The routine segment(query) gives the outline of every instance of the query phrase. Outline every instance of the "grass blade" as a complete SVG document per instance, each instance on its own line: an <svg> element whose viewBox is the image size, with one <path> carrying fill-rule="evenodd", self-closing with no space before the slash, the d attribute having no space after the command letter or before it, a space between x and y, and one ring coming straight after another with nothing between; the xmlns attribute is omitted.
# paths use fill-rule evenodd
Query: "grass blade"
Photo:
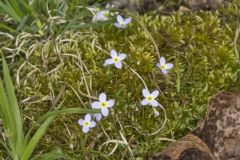
<svg viewBox="0 0 240 160"><path fill-rule="evenodd" d="M38 160L55 160L60 159L73 160L72 158L64 154L58 153L47 153L49 154L45 154Z"/></svg>
<svg viewBox="0 0 240 160"><path fill-rule="evenodd" d="M12 7L7 5L2 2L0 2L0 9L1 9L10 16L16 20L16 21L21 22L21 17L16 13Z"/></svg>
<svg viewBox="0 0 240 160"><path fill-rule="evenodd" d="M6 62L4 58L3 59L3 70L5 86L9 101L11 113L13 114L14 125L16 130L16 136L17 140L15 146L16 144L17 150L20 154L21 153L23 141L24 140L23 125L21 116L20 111L17 100L14 90L14 87L11 80L8 67Z"/></svg>
<svg viewBox="0 0 240 160"><path fill-rule="evenodd" d="M59 115L71 113L98 113L101 111L91 109L73 108L67 108L65 109L57 110L49 112L40 117L39 121L40 123L43 122L43 123L36 132L34 136L31 139L23 153L22 158L22 160L28 160L28 159L31 155L31 154L42 136L45 132L50 123L54 120L54 118L58 116ZM31 127L29 131L31 131L37 126L35 125ZM25 143L27 143L27 141L29 140L25 139ZM26 134L29 135L30 133ZM28 136L27 136L25 137L30 137Z"/></svg>
<svg viewBox="0 0 240 160"><path fill-rule="evenodd" d="M24 144L27 144L30 138L30 136L33 130L38 126L40 126L41 122L38 120L37 122L30 126L32 127L29 128L24 140ZM65 97L60 104L58 106L60 109L63 104L65 100Z"/></svg>
<svg viewBox="0 0 240 160"><path fill-rule="evenodd" d="M46 120L44 122L35 133L33 137L31 139L23 152L22 157L21 155L21 160L29 160L32 153L35 148L39 142L42 137L45 133L47 129L56 116L52 116L50 117Z"/></svg>
<svg viewBox="0 0 240 160"><path fill-rule="evenodd" d="M16 153L16 147L14 142L16 141L16 133L14 123L14 119L10 109L10 105L6 94L4 89L2 80L0 78L0 115L2 119L4 131L7 133L8 137L8 142L11 149L14 155L18 155Z"/></svg>
<svg viewBox="0 0 240 160"><path fill-rule="evenodd" d="M19 17L23 17L24 15L24 14L20 8L18 2L17 4L16 0L9 0L5 1L9 7L11 7Z"/></svg>
<svg viewBox="0 0 240 160"><path fill-rule="evenodd" d="M61 159L72 160L76 160L74 159L68 155L64 153L60 150L53 150L55 151L51 151L51 152L36 156L33 158L31 159L34 160L50 160Z"/></svg>
<svg viewBox="0 0 240 160"><path fill-rule="evenodd" d="M33 16L34 14L33 8L28 4L24 1L20 1L20 2L24 7L29 16ZM25 14L24 16L26 16Z"/></svg>
<svg viewBox="0 0 240 160"><path fill-rule="evenodd" d="M22 30L26 24L28 20L29 16L24 16L20 24L17 26L16 31L18 32Z"/></svg>
<svg viewBox="0 0 240 160"><path fill-rule="evenodd" d="M6 144L0 139L0 143L11 157L13 160L14 158L10 150Z"/></svg>
<svg viewBox="0 0 240 160"><path fill-rule="evenodd" d="M13 33L17 31L16 30L2 23L0 23L0 29L3 29Z"/></svg>
<svg viewBox="0 0 240 160"><path fill-rule="evenodd" d="M89 109L77 108L64 108L66 109L57 110L49 112L40 117L39 120L41 122L50 117L51 116L55 116L64 114L83 113L85 114L90 113L100 113L100 111L98 110Z"/></svg>

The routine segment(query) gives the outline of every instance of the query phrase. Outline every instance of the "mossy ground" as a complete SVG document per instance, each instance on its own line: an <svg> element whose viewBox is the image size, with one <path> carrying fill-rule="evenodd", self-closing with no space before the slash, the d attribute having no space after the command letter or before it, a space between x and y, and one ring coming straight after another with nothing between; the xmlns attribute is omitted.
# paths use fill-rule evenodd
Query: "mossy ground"
<svg viewBox="0 0 240 160"><path fill-rule="evenodd" d="M14 55L14 59L8 58L16 89L17 96L21 105L26 130L32 124L44 113L51 109L64 85L66 87L57 104L63 103L61 107L76 107L89 108L92 100L89 95L97 97L99 93L104 92L111 98L115 99L116 103L111 114L87 134L83 134L76 121L85 115L64 115L60 117L51 125L35 151L35 155L56 149L60 149L77 159L103 159L116 147L114 151L108 158L113 159L144 158L160 150L172 139L176 139L186 134L197 126L197 123L203 119L206 111L209 98L220 90L228 90L232 88L239 88L238 76L240 69L238 63L238 58L235 47L239 48L239 44L234 43L235 32L239 24L240 10L239 3L235 2L227 8L212 12L176 13L169 16L157 16L153 14L138 17L139 21L144 24L153 37L162 56L175 65L174 69L170 71L168 75L163 75L156 65L158 58L156 51L149 36L139 24L135 21L129 25L127 29L119 30L112 25L92 30L78 30L66 32L62 35L43 37L39 37L25 33L18 35L18 41L2 37L2 44L15 50L7 50L2 47L1 51L6 56ZM143 77L150 90L159 89L161 94L157 99L167 111L167 122L163 130L152 136L146 135L154 132L160 128L164 122L164 114L159 107L160 116L155 118L151 107L142 107L139 101L143 98L141 92L144 86L136 75L128 68L131 67ZM120 70L113 67L103 67L104 60L109 57L103 50L109 52L112 48L127 54L126 65ZM4 160L7 155L1 149L0 154ZM129 149L122 143L125 139L129 144Z"/></svg>

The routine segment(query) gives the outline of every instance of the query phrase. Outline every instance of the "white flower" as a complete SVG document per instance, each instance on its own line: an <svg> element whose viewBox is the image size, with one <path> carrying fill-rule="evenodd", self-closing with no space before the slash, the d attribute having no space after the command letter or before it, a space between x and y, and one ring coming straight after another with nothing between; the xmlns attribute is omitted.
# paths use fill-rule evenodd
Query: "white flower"
<svg viewBox="0 0 240 160"><path fill-rule="evenodd" d="M109 11L107 10L103 10L98 12L93 16L92 22L93 20L94 23L100 21L105 21L109 19L108 16L109 18Z"/></svg>
<svg viewBox="0 0 240 160"><path fill-rule="evenodd" d="M99 101L96 101L91 104L91 107L94 109L101 109L101 111L102 115L106 117L109 113L108 107L109 108L110 108L114 106L115 102L116 101L112 99L108 100L107 99L106 95L105 93L101 93L99 96Z"/></svg>
<svg viewBox="0 0 240 160"><path fill-rule="evenodd" d="M157 63L157 67L161 69L163 73L163 74L167 74L168 73L168 69L169 71L172 67L173 68L174 65L171 63L166 63L166 61L164 57L161 57L159 63Z"/></svg>
<svg viewBox="0 0 240 160"><path fill-rule="evenodd" d="M156 90L154 91L150 94L150 93L147 89L143 89L142 92L142 93L145 98L145 100L144 98L141 102L142 105L147 105L149 104L153 106L154 107L156 107L160 104L154 99L159 95L159 91Z"/></svg>
<svg viewBox="0 0 240 160"><path fill-rule="evenodd" d="M97 124L93 121L91 121L91 115L90 114L86 114L84 119L79 119L78 122L79 125L82 126L82 131L85 133L89 132L89 129L95 127L96 125Z"/></svg>
<svg viewBox="0 0 240 160"><path fill-rule="evenodd" d="M117 50L112 50L110 51L111 55L112 58L108 59L105 60L104 66L105 66L109 65L114 64L116 68L120 69L122 68L122 64L121 60L122 61L126 58L126 54L123 53L118 55L116 51Z"/></svg>

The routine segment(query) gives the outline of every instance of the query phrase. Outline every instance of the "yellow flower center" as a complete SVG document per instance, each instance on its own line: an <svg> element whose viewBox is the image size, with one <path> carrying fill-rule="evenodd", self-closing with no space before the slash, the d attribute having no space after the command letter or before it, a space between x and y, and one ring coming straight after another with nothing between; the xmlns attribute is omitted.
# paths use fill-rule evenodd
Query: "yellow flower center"
<svg viewBox="0 0 240 160"><path fill-rule="evenodd" d="M122 23L121 21L120 26L124 26L125 25L123 21Z"/></svg>
<svg viewBox="0 0 240 160"><path fill-rule="evenodd" d="M107 12L103 14L104 17L108 17L109 15L109 13Z"/></svg>
<svg viewBox="0 0 240 160"><path fill-rule="evenodd" d="M147 99L150 103L153 99L153 97L152 96L148 96Z"/></svg>
<svg viewBox="0 0 240 160"><path fill-rule="evenodd" d="M115 57L113 60L115 63L119 61L118 57Z"/></svg>
<svg viewBox="0 0 240 160"><path fill-rule="evenodd" d="M161 67L164 71L166 68L166 66L165 65L161 65Z"/></svg>
<svg viewBox="0 0 240 160"><path fill-rule="evenodd" d="M106 108L107 107L107 103L105 102L101 102L101 106L102 108Z"/></svg>
<svg viewBox="0 0 240 160"><path fill-rule="evenodd" d="M88 127L89 125L90 127L90 122L86 121L84 122L84 126Z"/></svg>

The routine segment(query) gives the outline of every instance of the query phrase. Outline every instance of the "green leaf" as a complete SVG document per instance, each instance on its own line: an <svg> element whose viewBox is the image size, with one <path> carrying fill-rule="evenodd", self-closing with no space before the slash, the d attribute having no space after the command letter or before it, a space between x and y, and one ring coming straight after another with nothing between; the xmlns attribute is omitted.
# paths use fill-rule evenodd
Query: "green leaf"
<svg viewBox="0 0 240 160"><path fill-rule="evenodd" d="M30 141L23 152L22 157L21 155L21 160L29 160L33 151L39 142L42 137L45 133L47 129L56 116L52 116L50 117L46 120L44 122L38 129L35 133L33 137L32 137Z"/></svg>
<svg viewBox="0 0 240 160"><path fill-rule="evenodd" d="M28 14L28 15L33 16L34 15L34 11L31 6L24 1L20 0L19 2L23 5L25 10ZM26 16L26 15L25 14L25 16Z"/></svg>
<svg viewBox="0 0 240 160"><path fill-rule="evenodd" d="M48 118L48 117L53 116L65 114L67 114L72 113L70 114L77 113L85 113L83 114L92 113L100 113L100 111L98 110L89 109L77 108L66 108L59 110L55 110L47 113L40 117L39 120L41 122Z"/></svg>
<svg viewBox="0 0 240 160"><path fill-rule="evenodd" d="M77 24L72 24L66 27L64 30L77 29L81 29L92 28L90 27L95 28L100 27L106 25L108 25L112 23L112 20L107 20L109 21L104 21L100 22L102 21L95 23L91 23Z"/></svg>
<svg viewBox="0 0 240 160"><path fill-rule="evenodd" d="M43 157L38 160L52 160L61 159L72 160L72 158L64 154L58 153L47 153L49 154L45 154L42 156Z"/></svg>
<svg viewBox="0 0 240 160"><path fill-rule="evenodd" d="M3 59L3 69L4 79L6 90L7 93L10 106L11 113L13 114L14 124L14 125L16 129L16 136L17 140L15 146L16 144L17 150L20 154L21 153L23 141L24 140L23 125L21 116L20 111L17 100L14 90L14 87L11 80L8 67L7 68L7 64L4 58Z"/></svg>
<svg viewBox="0 0 240 160"><path fill-rule="evenodd" d="M16 143L16 133L15 129L14 120L10 107L10 106L6 93L4 89L2 80L0 78L0 115L2 119L3 125L4 130L8 136L7 140L8 140L9 145L14 155L17 155L16 150L15 141Z"/></svg>
<svg viewBox="0 0 240 160"><path fill-rule="evenodd" d="M21 22L16 29L17 31L18 32L22 30L27 22L28 18L28 16L24 16Z"/></svg>
<svg viewBox="0 0 240 160"><path fill-rule="evenodd" d="M0 9L1 9L10 16L16 20L16 21L21 22L21 16L20 16L16 13L12 7L7 5L2 2L0 2Z"/></svg>
<svg viewBox="0 0 240 160"><path fill-rule="evenodd" d="M23 17L24 15L24 14L16 0L8 0L4 2L7 3L8 6L12 8L19 17ZM23 0L19 0L17 1L21 1Z"/></svg>
<svg viewBox="0 0 240 160"><path fill-rule="evenodd" d="M16 30L2 23L0 23L0 30L1 28L9 31L10 32L14 32L12 33L16 32Z"/></svg>
<svg viewBox="0 0 240 160"><path fill-rule="evenodd" d="M10 150L6 144L0 139L0 143L8 153L10 155L13 160L14 158Z"/></svg>
<svg viewBox="0 0 240 160"><path fill-rule="evenodd" d="M31 159L34 160L48 160L63 159L70 160L74 160L73 158L64 153L63 154L61 150L54 150L54 151L40 155L36 156L33 158Z"/></svg>
<svg viewBox="0 0 240 160"><path fill-rule="evenodd" d="M35 125L31 127L27 135L24 143L26 144L28 140L28 138L31 132L36 126L38 124L42 122L44 122L43 123L36 132L34 136L31 139L23 153L22 158L22 160L28 160L28 159L31 155L34 149L42 136L46 130L48 126L54 119L55 118L59 115L70 113L98 113L101 111L97 110L88 109L76 108L67 108L65 109L57 110L49 112L40 117L39 121L40 122Z"/></svg>

